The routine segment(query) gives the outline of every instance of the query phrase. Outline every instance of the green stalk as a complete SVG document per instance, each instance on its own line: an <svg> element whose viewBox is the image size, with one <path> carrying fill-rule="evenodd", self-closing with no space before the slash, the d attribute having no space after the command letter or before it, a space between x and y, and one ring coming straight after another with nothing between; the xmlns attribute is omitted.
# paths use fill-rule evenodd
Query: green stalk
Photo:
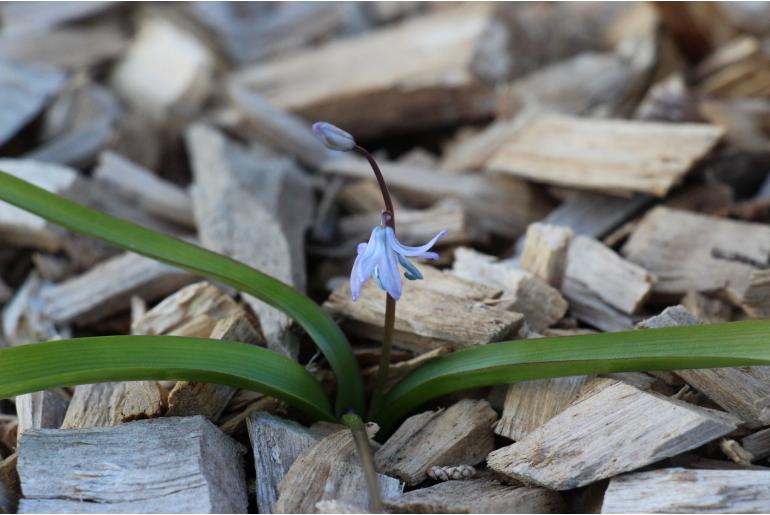
<svg viewBox="0 0 770 515"><path fill-rule="evenodd" d="M416 369L388 393L381 408L373 418L381 427L381 435L387 435L404 416L426 402L446 394L474 388L545 378L617 372L732 367L760 365L770 365L770 321L762 320L587 335L502 342L460 351L438 358Z"/></svg>
<svg viewBox="0 0 770 515"><path fill-rule="evenodd" d="M365 474L369 496L369 511L372 513L384 513L382 504L378 478L375 467L374 460L365 425L360 417L354 414L347 414L342 417L343 423L349 427L352 433L357 450L362 462L362 466Z"/></svg>
<svg viewBox="0 0 770 515"><path fill-rule="evenodd" d="M337 382L336 414L340 415L352 409L357 413L364 413L363 385L359 368L346 337L332 319L310 299L295 289L238 261L183 241L91 209L40 188L4 172L0 172L0 199L72 230L107 242L117 246L220 282L249 294L288 314L304 328L322 351L335 373Z"/></svg>
<svg viewBox="0 0 770 515"><path fill-rule="evenodd" d="M229 341L167 336L109 336L53 341L0 349L0 399L55 387L104 382L142 380L182 380L229 385L266 394L285 401L316 419L334 421L330 404L318 381L294 360L260 347Z"/></svg>
<svg viewBox="0 0 770 515"><path fill-rule="evenodd" d="M381 351L376 381L371 400L368 413L370 419L380 408L384 395L389 376L389 370L393 341L395 320L396 302L389 294L386 294L386 307L385 314L383 343Z"/></svg>

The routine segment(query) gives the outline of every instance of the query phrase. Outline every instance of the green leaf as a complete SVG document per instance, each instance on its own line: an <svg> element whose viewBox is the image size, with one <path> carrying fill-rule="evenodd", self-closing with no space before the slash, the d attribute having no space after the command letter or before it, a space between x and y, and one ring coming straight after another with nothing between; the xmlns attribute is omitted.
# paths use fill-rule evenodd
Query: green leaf
<svg viewBox="0 0 770 515"><path fill-rule="evenodd" d="M385 435L391 431L400 418L429 400L450 393L473 388L544 378L616 372L731 367L737 366L770 365L770 321L746 321L731 323L641 330L625 332L512 341L497 343L456 352L429 362L415 370L389 392L380 411L375 417Z"/></svg>
<svg viewBox="0 0 770 515"><path fill-rule="evenodd" d="M339 416L351 409L360 414L364 413L363 387L359 368L346 337L332 319L310 299L295 289L238 261L191 244L86 207L44 190L4 172L0 172L0 199L75 231L107 242L130 251L167 263L228 285L253 296L288 314L304 328L322 351L335 373L338 385L336 411Z"/></svg>
<svg viewBox="0 0 770 515"><path fill-rule="evenodd" d="M257 346L228 341L168 336L109 336L82 338L47 342L0 349L0 398L69 385L132 380L185 380L229 385L260 392L283 400L317 419L334 420L329 402L318 381L299 364L289 358Z"/></svg>

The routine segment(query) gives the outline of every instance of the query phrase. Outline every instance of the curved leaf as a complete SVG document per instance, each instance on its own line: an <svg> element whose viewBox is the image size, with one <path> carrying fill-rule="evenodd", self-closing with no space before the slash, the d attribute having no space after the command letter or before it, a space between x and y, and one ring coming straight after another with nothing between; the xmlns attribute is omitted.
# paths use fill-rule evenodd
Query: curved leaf
<svg viewBox="0 0 770 515"><path fill-rule="evenodd" d="M54 341L0 349L0 399L54 387L103 382L134 380L186 380L230 385L267 394L282 400L318 419L334 420L329 402L317 380L295 361L271 351L252 345L228 341L169 336L107 336Z"/></svg>
<svg viewBox="0 0 770 515"><path fill-rule="evenodd" d="M388 393L381 409L375 418L386 435L400 418L427 401L446 394L472 388L543 378L616 372L730 367L737 366L770 365L770 321L747 321L731 323L641 330L624 332L502 342L460 351L436 359L416 369Z"/></svg>
<svg viewBox="0 0 770 515"><path fill-rule="evenodd" d="M336 409L338 415L351 409L363 415L364 404L363 387L359 368L346 337L332 319L310 299L295 289L238 261L197 246L94 210L49 192L4 172L0 172L0 199L75 231L107 242L130 251L167 263L228 285L254 296L291 316L308 332L325 356L335 373L338 387Z"/></svg>

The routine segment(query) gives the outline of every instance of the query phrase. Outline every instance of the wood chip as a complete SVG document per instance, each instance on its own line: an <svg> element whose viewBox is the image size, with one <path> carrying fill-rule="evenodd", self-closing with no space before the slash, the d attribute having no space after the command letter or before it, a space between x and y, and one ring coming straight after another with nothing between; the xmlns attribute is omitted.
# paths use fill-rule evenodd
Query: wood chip
<svg viewBox="0 0 770 515"><path fill-rule="evenodd" d="M194 37L173 23L160 17L147 17L141 20L137 35L122 60L113 71L111 78L112 87L135 109L159 123L167 121L167 117L175 113L194 114L208 96L212 85L215 60L208 48Z"/></svg>
<svg viewBox="0 0 770 515"><path fill-rule="evenodd" d="M597 379L573 404L518 442L490 453L487 461L490 468L511 478L560 490L575 488L656 462L700 446L735 430L739 420L726 414L676 401L653 393L641 391L630 385L610 379Z"/></svg>
<svg viewBox="0 0 770 515"><path fill-rule="evenodd" d="M75 393L64 423L64 428L94 427L110 426L141 418L152 418L167 414L201 414L214 418L220 413L233 393L233 389L223 385L213 385L184 381L171 385L173 395L169 395L161 385L153 381L136 381L75 386ZM132 330L133 334L149 334L154 335L169 334L202 338L209 338L218 327L220 332L233 330L248 339L255 329L248 324L244 329L242 308L232 299L220 290L206 282L200 282L185 287L162 301L151 310L132 320Z"/></svg>
<svg viewBox="0 0 770 515"><path fill-rule="evenodd" d="M259 345L264 343L264 337L243 308L226 293L207 282L200 282L185 287L165 299L132 323L132 330L134 334L183 336L237 341ZM202 415L216 421L237 389L226 385L209 384L190 381L179 381L173 386L168 397L168 416L181 416Z"/></svg>
<svg viewBox="0 0 770 515"><path fill-rule="evenodd" d="M132 162L119 154L109 151L104 151L99 157L99 162L93 173L94 179L105 183L114 188L123 196L135 201L140 208L155 216L162 218L187 228L195 228L189 195L181 188L160 178L151 172Z"/></svg>
<svg viewBox="0 0 770 515"><path fill-rule="evenodd" d="M690 385L704 394L723 408L739 418L750 428L756 428L770 424L770 367L742 367L738 368L727 368L680 370L675 372ZM640 327L646 328L669 327L687 325L696 325L702 322L689 313L682 305L667 308L659 315L640 323Z"/></svg>
<svg viewBox="0 0 770 515"><path fill-rule="evenodd" d="M419 484L427 478L427 473L432 465L478 464L495 447L491 425L498 416L485 400L473 400L467 399L457 402L445 410L430 411L409 417L375 454L375 462L378 468L385 473L398 477L410 485Z"/></svg>
<svg viewBox="0 0 770 515"><path fill-rule="evenodd" d="M279 496L275 505L275 513L314 513L318 501L334 500L355 506L364 510L368 509L368 493L363 469L350 431L346 428L323 438L320 442L301 453L290 467L279 486ZM400 494L402 490L400 481L382 474L378 474L382 497L387 497Z"/></svg>
<svg viewBox="0 0 770 515"><path fill-rule="evenodd" d="M445 153L441 162L441 169L451 172L465 172L471 170L481 170L483 166L499 148L509 140L532 115L528 112L524 112L512 119L497 119L482 129L468 136L458 136L459 140L450 144Z"/></svg>
<svg viewBox="0 0 770 515"><path fill-rule="evenodd" d="M352 181L347 181L340 189L337 196L336 201L345 211L358 214L365 213L378 213L382 208L382 194L376 182L365 180L354 180ZM394 195L391 195L395 210L399 213L399 220L401 220L401 215L402 211L407 209L398 200Z"/></svg>
<svg viewBox="0 0 770 515"><path fill-rule="evenodd" d="M365 514L372 513L363 508L350 503L336 500L324 500L316 503L315 510L316 508L316 513L323 514L332 514L336 515L345 514Z"/></svg>
<svg viewBox="0 0 770 515"><path fill-rule="evenodd" d="M604 498L601 513L764 513L770 501L770 471L744 470L691 470L679 468L673 468L628 474L611 479Z"/></svg>
<svg viewBox="0 0 770 515"><path fill-rule="evenodd" d="M495 433L515 441L521 440L534 430L562 411L575 400L588 379L587 375L518 382L508 386L501 417L493 429Z"/></svg>
<svg viewBox="0 0 770 515"><path fill-rule="evenodd" d="M47 428L59 429L64 419L70 399L70 395L61 389L52 389L18 396L15 401L18 420L18 427L17 431L19 435L29 430Z"/></svg>
<svg viewBox="0 0 770 515"><path fill-rule="evenodd" d="M668 327L698 325L703 323L696 318L681 305L667 307L658 315L649 318L638 323L636 328L647 329L651 329Z"/></svg>
<svg viewBox="0 0 770 515"><path fill-rule="evenodd" d="M180 416L203 415L213 421L218 419L237 389L227 385L204 383L189 381L180 381L169 391L167 416ZM244 312L219 320L207 338L241 342L257 345L264 344L264 337L252 324L246 317Z"/></svg>
<svg viewBox="0 0 770 515"><path fill-rule="evenodd" d="M743 449L739 443L734 440L727 438L722 438L719 443L720 450L731 460L736 463L741 465L750 466L751 462L753 458L752 454Z"/></svg>
<svg viewBox="0 0 770 515"><path fill-rule="evenodd" d="M490 177L474 173L443 173L438 169L404 165L380 161L379 165L384 176L388 177L389 188L399 197L416 205L426 206L447 198L455 198L461 201L464 207L473 220L478 220L479 226L483 229L502 236L515 237L522 233L529 224L544 217L552 204L542 191L526 182L507 177ZM357 179L374 180L369 164L365 160L344 158L326 162L323 167L324 172Z"/></svg>
<svg viewBox="0 0 770 515"><path fill-rule="evenodd" d="M76 386L64 419L61 425L62 429L74 429L113 426L134 420L161 416L166 411L167 403L167 393L156 381L132 381L130 382L109 382Z"/></svg>
<svg viewBox="0 0 770 515"><path fill-rule="evenodd" d="M168 335L198 337L208 337L217 322L231 316L244 313L242 309L237 302L219 288L205 281L201 281L184 287L164 299L151 309L132 322L132 333L146 335ZM202 317L207 320L201 322Z"/></svg>
<svg viewBox="0 0 770 515"><path fill-rule="evenodd" d="M391 363L388 369L388 376L385 388L386 391L394 386L410 373L424 364L450 352L444 348L438 348L433 350L420 354L412 358L395 363ZM376 382L377 375L379 370L379 365L374 365L362 370L362 376L365 382L365 389L369 392L373 392Z"/></svg>
<svg viewBox="0 0 770 515"><path fill-rule="evenodd" d="M680 72L673 74L660 80L651 86L645 94L643 99L639 103L634 114L635 119L651 121L672 122L682 122L692 118L692 112L695 108L691 95L683 76Z"/></svg>
<svg viewBox="0 0 770 515"><path fill-rule="evenodd" d="M244 6L213 3L215 4L191 4L183 6L186 12L193 15L196 21L206 28L214 43L221 47L234 62L242 64L251 63L283 53L295 50L341 32L354 32L361 29L360 24L365 23L362 11L363 5L337 3L319 4L312 3L302 4L255 4Z"/></svg>
<svg viewBox="0 0 770 515"><path fill-rule="evenodd" d="M763 460L770 456L770 428L766 428L751 434L741 439L741 445L746 451L752 455L752 461L756 461Z"/></svg>
<svg viewBox="0 0 770 515"><path fill-rule="evenodd" d="M417 352L425 352L438 348L455 349L475 346L505 339L515 334L523 321L523 315L485 305L480 301L498 298L502 292L476 283L472 283L425 266L420 268L426 278L416 281L403 281L403 294L398 306L394 337L394 345ZM324 304L324 308L335 317L342 319L343 326L353 333L377 341L382 338L384 319L384 294L372 280L364 284L359 301L352 300L348 282L336 289Z"/></svg>
<svg viewBox="0 0 770 515"><path fill-rule="evenodd" d="M260 412L283 413L287 410L287 405L283 402L271 397L266 397L256 393L257 398L246 406L239 412L222 422L219 427L224 433L234 437L239 437L246 433L247 419L251 414ZM245 391L239 390L234 398Z"/></svg>
<svg viewBox="0 0 770 515"><path fill-rule="evenodd" d="M689 291L715 292L725 289L732 302L740 303L746 289L750 284L752 271L767 264L770 253L770 228L763 224L735 221L661 207L656 207L648 212L637 227L621 251L628 260L638 264L657 276L658 280L654 287L654 292L664 295L683 295Z"/></svg>
<svg viewBox="0 0 770 515"><path fill-rule="evenodd" d="M63 28L35 33L35 45L29 45L29 35L21 33L13 34L3 34L0 38L0 59L74 70L87 69L120 55L124 49L126 40L119 27L112 24L104 23L92 27L82 26L75 28Z"/></svg>
<svg viewBox="0 0 770 515"><path fill-rule="evenodd" d="M243 117L243 126L247 133L254 139L280 153L289 155L305 166L314 169L320 169L323 163L334 159L336 152L325 147L314 135L307 121L278 107L261 95L257 94L240 84L234 79L227 84L227 94Z"/></svg>
<svg viewBox="0 0 770 515"><path fill-rule="evenodd" d="M422 210L404 210L398 211L398 240L405 245L421 245L433 238L441 230L447 231L446 235L437 243L442 246L466 243L477 239L478 233L470 221L462 204L453 199L448 199L428 209ZM361 214L350 215L339 220L338 229L343 240L348 241L355 239L368 239L373 227L380 223L381 215L379 211ZM381 194L378 189L379 205L383 204Z"/></svg>
<svg viewBox="0 0 770 515"><path fill-rule="evenodd" d="M488 169L532 180L573 187L630 193L634 192L645 193L661 197L682 180L693 164L709 152L722 135L722 129L716 126L701 124L667 124L621 120L584 119L559 115L545 115L532 121L495 153L486 165Z"/></svg>
<svg viewBox="0 0 770 515"><path fill-rule="evenodd" d="M509 486L482 479L474 480L453 481L411 491L400 496L384 499L384 505L394 513L563 513L566 507L559 494L545 489L520 486Z"/></svg>
<svg viewBox="0 0 770 515"><path fill-rule="evenodd" d="M71 337L71 331L69 327L64 325L58 327L37 308L39 304L39 293L44 284L36 274L32 272L13 298L5 307L2 313L3 333L4 338L10 345L22 345L42 341L46 341Z"/></svg>
<svg viewBox="0 0 770 515"><path fill-rule="evenodd" d="M732 316L732 307L722 299L714 297L710 297L704 294L694 291L690 291L680 300L683 307L694 316L705 323L720 323L730 321Z"/></svg>
<svg viewBox="0 0 770 515"><path fill-rule="evenodd" d="M0 118L0 145L4 145L19 131L32 121L41 111L52 97L62 88L65 78L63 73L55 69L8 62L0 62Z"/></svg>
<svg viewBox="0 0 770 515"><path fill-rule="evenodd" d="M756 428L770 425L770 367L742 367L740 368L729 368L684 370L676 371L687 383L710 398L724 409L742 419L746 426L750 428Z"/></svg>
<svg viewBox="0 0 770 515"><path fill-rule="evenodd" d="M462 6L389 26L363 35L329 43L318 48L257 65L238 74L239 81L277 105L314 120L330 120L358 137L371 137L398 128L405 116L410 116L414 128L426 128L489 116L493 107L490 83L507 74L512 63L507 54L507 29L495 19L490 9L473 6ZM369 110L365 121L359 116L363 106L378 106Z"/></svg>
<svg viewBox="0 0 770 515"><path fill-rule="evenodd" d="M579 192L572 195L544 218L541 222L570 228L576 234L601 239L641 211L653 202L653 197L646 195L635 195L629 199L593 192Z"/></svg>
<svg viewBox="0 0 770 515"><path fill-rule="evenodd" d="M600 376L615 379L631 385L641 390L648 391L653 391L663 395L670 396L675 394L674 389L662 379L650 374L639 372L617 372L601 374ZM678 396L675 398L682 398ZM677 377L680 381L682 380Z"/></svg>
<svg viewBox="0 0 770 515"><path fill-rule="evenodd" d="M191 157L195 183L192 193L194 212L202 245L237 259L302 291L305 287L304 234L311 224L314 211L313 189L291 159L275 155L266 149L254 147L248 150L230 141L222 134L208 126L197 124L187 130L186 141ZM297 343L287 331L292 321L287 315L249 295L244 295L245 300L259 317L269 348L290 355L297 354Z"/></svg>
<svg viewBox="0 0 770 515"><path fill-rule="evenodd" d="M744 293L741 305L744 310L751 318L762 319L770 318L770 300L767 299L770 297L770 270L752 270L750 278L750 282Z"/></svg>
<svg viewBox="0 0 770 515"><path fill-rule="evenodd" d="M116 7L114 3L106 1L97 1L93 2L83 2L45 5L39 4L11 3L0 5L0 16L3 20L4 32L11 34L36 32L73 22L83 21Z"/></svg>
<svg viewBox="0 0 770 515"><path fill-rule="evenodd" d="M250 415L247 420L249 436L253 450L256 473L256 501L259 513L274 513L279 484L299 455L322 440L323 434L311 430L292 421L283 419L263 412L258 412Z"/></svg>
<svg viewBox="0 0 770 515"><path fill-rule="evenodd" d="M633 324L629 316L637 312L649 296L655 283L655 278L644 269L622 258L596 240L582 236L576 236L571 242L568 250L566 271L562 288L562 292L570 304L570 312L579 319L602 330L611 331L630 329Z"/></svg>
<svg viewBox="0 0 770 515"><path fill-rule="evenodd" d="M743 36L734 39L720 48L699 65L696 74L699 83L698 88L704 96L713 98L770 97L770 87L768 83L770 75L767 71L770 60L762 42L751 36Z"/></svg>
<svg viewBox="0 0 770 515"><path fill-rule="evenodd" d="M158 298L194 281L194 275L165 264L131 253L124 253L101 263L82 274L60 283L45 286L41 291L38 299L43 315L56 323L64 323L87 324L107 317L129 308L131 296L138 296L148 300Z"/></svg>
<svg viewBox="0 0 770 515"><path fill-rule="evenodd" d="M95 161L99 153L108 146L114 134L113 121L106 117L87 122L71 131L56 137L30 152L23 155L23 159L70 166L78 168L89 168Z"/></svg>
<svg viewBox="0 0 770 515"><path fill-rule="evenodd" d="M606 117L614 115L622 115L627 108L626 104L638 93L639 85L645 81L639 75L648 71L646 63L635 63L627 57L615 52L583 52L575 56L555 63L540 69L500 89L497 96L497 111L499 116L510 116L516 113L523 107L531 108L535 106L552 112L586 116Z"/></svg>
<svg viewBox="0 0 770 515"><path fill-rule="evenodd" d="M455 259L451 273L463 279L480 283L490 287L501 289L503 293L498 307L523 314L528 327L534 331L540 331L554 324L563 317L567 310L567 303L558 290L550 286L542 280L529 272L504 264L495 262L496 258L465 247L455 249Z"/></svg>
<svg viewBox="0 0 770 515"><path fill-rule="evenodd" d="M570 242L574 234L570 228L542 223L534 223L529 226L526 233L525 242L520 260L521 267L530 272L555 288L561 288L566 268L567 252Z"/></svg>
<svg viewBox="0 0 770 515"><path fill-rule="evenodd" d="M24 497L20 503L19 513L98 513L155 512L246 513L248 502L242 460L245 449L225 435L203 417L166 418L136 422L115 427L72 430L37 430L26 433L20 442L18 466Z"/></svg>
<svg viewBox="0 0 770 515"><path fill-rule="evenodd" d="M4 243L17 246L31 247L51 252L59 250L62 246L64 233L43 218L6 203L1 203L0 208L0 238ZM73 169L53 164L46 164L28 160L0 159L0 170L15 176L53 193L69 196L81 185L78 173Z"/></svg>

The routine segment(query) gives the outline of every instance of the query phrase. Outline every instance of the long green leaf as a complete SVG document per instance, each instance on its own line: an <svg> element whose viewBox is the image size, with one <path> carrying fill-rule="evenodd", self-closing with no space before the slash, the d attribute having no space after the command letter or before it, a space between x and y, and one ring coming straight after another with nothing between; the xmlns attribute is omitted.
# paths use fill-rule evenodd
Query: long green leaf
<svg viewBox="0 0 770 515"><path fill-rule="evenodd" d="M75 231L226 284L260 299L291 316L308 332L325 356L335 373L338 385L336 411L339 416L351 409L360 414L364 413L363 387L359 368L346 337L332 319L310 299L295 289L236 260L86 207L49 192L4 172L0 172L0 199Z"/></svg>
<svg viewBox="0 0 770 515"><path fill-rule="evenodd" d="M54 387L124 380L186 380L230 385L267 394L280 399L318 419L334 420L329 402L317 380L295 361L266 349L237 342L168 336L110 336L82 338L47 342L0 349L0 399Z"/></svg>
<svg viewBox="0 0 770 515"><path fill-rule="evenodd" d="M442 395L467 389L544 378L615 372L731 367L736 366L770 365L770 321L747 321L732 323L642 330L613 333L502 342L456 352L429 362L415 370L389 392L375 420L380 424L383 434L387 434L402 416L426 402Z"/></svg>

